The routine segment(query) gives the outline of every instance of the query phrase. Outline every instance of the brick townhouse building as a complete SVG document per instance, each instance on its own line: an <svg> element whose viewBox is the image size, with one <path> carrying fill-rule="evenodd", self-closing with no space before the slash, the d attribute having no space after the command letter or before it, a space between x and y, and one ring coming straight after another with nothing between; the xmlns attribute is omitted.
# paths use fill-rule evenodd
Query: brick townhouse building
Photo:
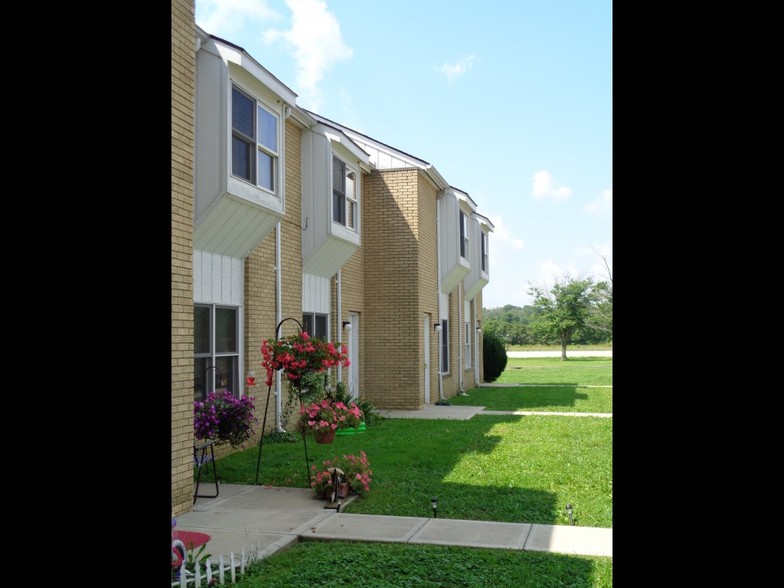
<svg viewBox="0 0 784 588"><path fill-rule="evenodd" d="M333 369L332 376L344 383L351 394L384 409L415 409L450 398L482 381L481 341L482 289L489 281L488 252L492 223L480 213L469 194L449 184L430 163L298 106L295 93L241 48L195 26L193 0L172 0L172 510L173 514L189 511L193 503L193 401L218 387L255 397L260 424L265 407L269 409L265 432L281 427L281 411L288 390L278 377L268 391L261 366L261 341L298 332L300 323L312 335L347 344L351 366ZM253 369L259 377L255 386L248 388L243 375Z"/></svg>

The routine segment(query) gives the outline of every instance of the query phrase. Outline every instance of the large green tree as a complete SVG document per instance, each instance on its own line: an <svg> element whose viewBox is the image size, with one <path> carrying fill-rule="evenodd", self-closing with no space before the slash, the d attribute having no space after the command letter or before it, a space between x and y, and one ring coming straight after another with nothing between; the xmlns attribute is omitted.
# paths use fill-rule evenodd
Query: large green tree
<svg viewBox="0 0 784 588"><path fill-rule="evenodd" d="M533 305L540 313L534 324L534 328L546 335L557 339L561 346L561 360L567 360L566 350L576 332L586 327L600 297L600 293L606 291L606 286L597 287L591 278L581 279L576 279L569 276L563 276L550 288L530 285L528 293L534 297Z"/></svg>

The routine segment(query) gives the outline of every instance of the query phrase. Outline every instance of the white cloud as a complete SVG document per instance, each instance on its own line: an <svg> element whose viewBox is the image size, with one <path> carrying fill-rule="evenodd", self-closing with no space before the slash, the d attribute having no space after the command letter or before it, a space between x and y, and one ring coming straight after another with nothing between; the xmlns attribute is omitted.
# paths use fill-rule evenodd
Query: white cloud
<svg viewBox="0 0 784 588"><path fill-rule="evenodd" d="M258 26L263 22L280 20L282 15L269 6L267 0L197 0L197 10L199 14L198 23L206 32L231 41L230 37L245 26Z"/></svg>
<svg viewBox="0 0 784 588"><path fill-rule="evenodd" d="M549 172L544 169L535 173L532 178L533 179L532 194L536 200L549 199L558 202L568 199L572 194L572 190L567 187L561 186L557 183Z"/></svg>
<svg viewBox="0 0 784 588"><path fill-rule="evenodd" d="M508 246L517 250L524 250L525 244L523 240L515 237L504 224L503 217L499 216L492 217L489 217L494 226L491 241L492 245L490 249L491 253L496 246L504 247Z"/></svg>
<svg viewBox="0 0 784 588"><path fill-rule="evenodd" d="M592 214L600 214L604 212L612 212L612 188L603 190L599 196L593 201L584 206L585 211Z"/></svg>
<svg viewBox="0 0 784 588"><path fill-rule="evenodd" d="M474 55L469 55L452 64L446 63L436 70L438 71L446 76L447 80L451 82L452 80L465 74L473 65L478 60Z"/></svg>
<svg viewBox="0 0 784 588"><path fill-rule="evenodd" d="M540 287L550 288L555 284L563 280L567 276L574 278L579 278L582 274L577 268L574 262L570 261L567 265L563 265L551 260L548 260L538 264L538 272L536 280L534 284Z"/></svg>
<svg viewBox="0 0 784 588"><path fill-rule="evenodd" d="M320 0L285 0L292 13L292 27L288 30L269 29L263 33L264 43L270 44L281 38L292 47L298 68L297 81L297 91L304 102L308 102L308 107L318 111L317 104L320 99L320 92L318 85L334 64L353 57L353 49L343 42L340 26L334 14L327 10L327 4Z"/></svg>

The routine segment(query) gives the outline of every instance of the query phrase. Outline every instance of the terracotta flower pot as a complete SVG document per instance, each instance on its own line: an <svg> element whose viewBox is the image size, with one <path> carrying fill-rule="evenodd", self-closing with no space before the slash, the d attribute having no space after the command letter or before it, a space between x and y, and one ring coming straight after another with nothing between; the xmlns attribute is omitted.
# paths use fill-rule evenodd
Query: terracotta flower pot
<svg viewBox="0 0 784 588"><path fill-rule="evenodd" d="M336 433L335 429L328 429L330 430L315 432L314 435L315 441L319 444L331 444L334 440Z"/></svg>

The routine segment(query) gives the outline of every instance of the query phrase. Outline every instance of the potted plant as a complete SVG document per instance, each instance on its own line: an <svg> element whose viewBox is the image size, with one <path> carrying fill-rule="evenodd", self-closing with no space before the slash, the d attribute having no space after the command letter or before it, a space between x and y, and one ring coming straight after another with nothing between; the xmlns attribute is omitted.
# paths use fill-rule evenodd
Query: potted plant
<svg viewBox="0 0 784 588"><path fill-rule="evenodd" d="M311 465L311 487L318 496L330 497L334 491L335 468L337 468L339 489L337 497L344 498L351 492L361 496L370 491L370 486L372 479L372 471L365 452L361 450L359 456L347 454L328 460L324 460L321 466ZM345 485L341 491L340 485Z"/></svg>
<svg viewBox="0 0 784 588"><path fill-rule="evenodd" d="M254 412L254 398L249 396L243 396L237 399L228 389L217 392L210 392L205 401L194 401L194 435L196 439L216 439L217 444L228 443L234 448L241 447L254 435L253 425L257 422Z"/></svg>
<svg viewBox="0 0 784 588"><path fill-rule="evenodd" d="M362 419L362 410L353 402L348 405L341 401L337 401L327 398L318 401L300 408L301 424L304 433L312 433L318 443L331 443L337 430L358 426Z"/></svg>

